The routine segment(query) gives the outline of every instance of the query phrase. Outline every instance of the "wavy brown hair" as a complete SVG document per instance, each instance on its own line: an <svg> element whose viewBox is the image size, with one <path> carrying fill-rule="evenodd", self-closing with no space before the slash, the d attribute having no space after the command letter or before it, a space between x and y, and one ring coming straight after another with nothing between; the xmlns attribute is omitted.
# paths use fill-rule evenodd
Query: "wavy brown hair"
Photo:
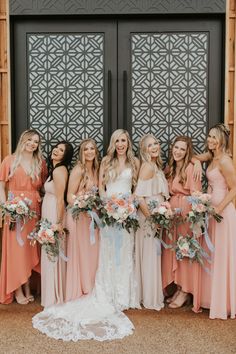
<svg viewBox="0 0 236 354"><path fill-rule="evenodd" d="M30 129L23 132L20 137L15 151L14 154L15 158L13 163L11 169L9 177L12 177L17 169L21 163L22 159L22 153L24 152L26 143L32 136L36 135L39 137L39 141L37 149L33 152L33 156L31 169L29 175L32 179L33 180L39 179L40 173L41 175L42 166L42 162L43 156L42 158L41 142L41 138L39 134L36 130L32 129Z"/></svg>
<svg viewBox="0 0 236 354"><path fill-rule="evenodd" d="M84 155L84 151L89 142L90 143L94 146L95 152L95 157L93 161L93 166L92 166L94 174L98 177L97 178L98 180L99 162L99 153L95 140L91 138L86 139L82 140L79 146L79 152L77 164L81 167L82 173L82 175L80 187L82 189L85 187L89 177L88 176L86 165L86 161Z"/></svg>
<svg viewBox="0 0 236 354"><path fill-rule="evenodd" d="M191 138L190 138L186 136L177 136L171 146L170 151L169 160L168 164L169 168L167 175L167 179L172 180L175 178L176 174L176 169L177 165L176 162L173 157L173 149L176 143L180 141L185 142L187 146L186 153L186 154L183 160L183 164L181 167L179 174L180 180L180 182L183 186L185 183L187 178L186 173L186 169L189 164L191 161L193 154L193 147Z"/></svg>
<svg viewBox="0 0 236 354"><path fill-rule="evenodd" d="M132 186L135 186L137 182L138 172L135 162L135 158L134 154L132 150L132 143L129 134L126 130L122 129L118 129L113 132L113 133L111 137L109 146L107 150L107 154L104 158L102 163L104 168L103 184L104 186L110 181L114 181L118 175L118 162L116 148L116 142L119 137L123 134L126 136L128 142L128 146L126 154L126 159L127 165L131 167L132 173Z"/></svg>

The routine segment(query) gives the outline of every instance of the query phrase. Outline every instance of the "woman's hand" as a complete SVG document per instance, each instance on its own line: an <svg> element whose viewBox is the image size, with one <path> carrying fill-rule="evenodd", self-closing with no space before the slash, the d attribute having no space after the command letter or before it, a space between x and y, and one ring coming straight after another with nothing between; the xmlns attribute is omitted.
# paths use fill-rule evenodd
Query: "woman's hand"
<svg viewBox="0 0 236 354"><path fill-rule="evenodd" d="M196 159L194 162L193 177L195 181L201 181L203 169L202 170L202 166L200 161Z"/></svg>

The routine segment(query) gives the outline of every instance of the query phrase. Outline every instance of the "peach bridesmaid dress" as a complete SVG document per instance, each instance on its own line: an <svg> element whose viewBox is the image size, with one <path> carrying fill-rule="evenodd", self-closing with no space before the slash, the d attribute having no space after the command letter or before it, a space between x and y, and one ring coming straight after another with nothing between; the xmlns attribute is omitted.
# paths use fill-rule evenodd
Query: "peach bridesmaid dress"
<svg viewBox="0 0 236 354"><path fill-rule="evenodd" d="M181 261L176 260L175 252L168 249L163 249L162 260L162 273L163 289L173 282L182 288L184 292L193 294L193 310L198 313L200 306L199 301L201 266L196 262L190 263L188 258ZM201 181L195 182L193 176L193 164L190 163L187 167L186 170L187 179L184 186L179 182L179 178L177 175L169 184L169 191L171 196L170 203L172 208L180 208L184 218L190 209L190 205L187 200L187 196L191 195L192 192L201 190ZM177 240L178 233L184 236L188 234L191 235L192 233L188 223L183 223L185 224L178 225L173 232L173 242ZM165 243L170 244L170 240L165 237Z"/></svg>
<svg viewBox="0 0 236 354"><path fill-rule="evenodd" d="M236 212L233 203L229 203L222 212L223 220L218 224L214 219L210 219L209 226L209 234L216 250L213 253L213 261L211 267L211 273L202 272L201 291L201 306L210 309L210 318L213 319L217 318L222 319L227 319L228 317L235 318L236 312ZM207 170L207 174L209 190L208 191L212 196L212 202L216 207L222 201L228 191L228 188L225 179L217 167L211 170ZM203 245L206 250L208 250L204 241Z"/></svg>
<svg viewBox="0 0 236 354"><path fill-rule="evenodd" d="M48 259L48 257L44 249L42 247L41 258L41 302L42 306L47 307L56 304L64 302L65 297L66 275L66 262L60 257L54 262ZM55 193L55 188L53 180L47 180L44 185L45 193L42 206L42 217L53 223L57 223L57 201ZM66 238L61 246L64 255L66 251Z"/></svg>
<svg viewBox="0 0 236 354"><path fill-rule="evenodd" d="M135 235L135 272L137 283L137 302L143 304L144 308L159 310L164 307L164 300L162 288L161 263L161 245L155 237L154 239L155 232L148 224L141 210L138 211L140 228L138 230ZM136 197L143 197L147 203L152 200L156 200L160 203L164 201L164 197L168 198L169 195L168 190L168 185L163 172L156 168L153 178L146 180L138 180L137 187L135 193Z"/></svg>
<svg viewBox="0 0 236 354"><path fill-rule="evenodd" d="M26 236L34 229L37 218L28 221L21 232L21 237L24 243L22 247L16 239L16 230L10 231L8 224L4 223L3 229L2 246L2 255L0 279L0 303L7 304L11 303L14 298L13 294L16 289L27 282L33 271L40 272L40 258L38 246L32 247ZM45 179L47 171L45 162L44 161L41 176L33 182L30 176L28 176L22 166L19 166L16 170L13 176L9 179L10 169L15 157L12 155L5 158L2 163L0 169L0 181L5 181L7 185L7 189L12 192L14 196L18 196L22 194L26 197L32 200L31 208L36 211L38 216L40 215L40 199L39 191Z"/></svg>
<svg viewBox="0 0 236 354"><path fill-rule="evenodd" d="M96 273L98 265L99 241L99 231L97 227L95 230L95 243L91 244L89 226L90 228L91 218L87 213L81 213L76 221L73 219L70 211L68 209L67 216L67 227L69 231L67 250L68 261L67 264L66 291L66 301L74 300L85 294L87 294L91 292L94 286ZM83 191L84 193L92 188L94 184L87 185L86 190Z"/></svg>

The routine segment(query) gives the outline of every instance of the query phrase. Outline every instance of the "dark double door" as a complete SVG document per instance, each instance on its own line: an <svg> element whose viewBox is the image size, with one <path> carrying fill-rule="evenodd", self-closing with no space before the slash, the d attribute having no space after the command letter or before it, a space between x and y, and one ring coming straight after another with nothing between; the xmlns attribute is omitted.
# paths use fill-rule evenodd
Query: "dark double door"
<svg viewBox="0 0 236 354"><path fill-rule="evenodd" d="M217 19L184 20L180 18L112 20L106 19L97 20L73 18L69 19L36 20L16 19L12 25L12 42L15 46L12 51L13 73L12 85L13 91L13 125L14 129L13 144L23 129L33 127L41 132L46 153L50 150L50 146L61 139L69 140L76 146L81 139L91 136L96 140L101 151L106 148L112 131L121 127L129 130L136 148L139 139L143 134L151 132L161 139L163 152L167 153L169 143L175 135L183 134L192 136L197 148L202 150L208 127L221 119L223 110L222 101L222 59L223 55L222 40L222 22Z"/></svg>

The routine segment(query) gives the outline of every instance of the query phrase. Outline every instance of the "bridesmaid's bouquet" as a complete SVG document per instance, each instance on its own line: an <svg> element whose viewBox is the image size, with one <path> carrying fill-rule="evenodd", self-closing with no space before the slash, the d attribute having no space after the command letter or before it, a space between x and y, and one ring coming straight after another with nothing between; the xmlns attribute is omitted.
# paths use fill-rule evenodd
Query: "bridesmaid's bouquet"
<svg viewBox="0 0 236 354"><path fill-rule="evenodd" d="M28 239L33 247L37 241L44 249L47 255L49 260L55 262L59 256L66 261L68 260L63 253L62 250L61 244L65 237L68 233L68 230L64 228L62 231L58 229L58 225L52 223L46 219L41 219L36 225L35 229L28 235Z"/></svg>
<svg viewBox="0 0 236 354"><path fill-rule="evenodd" d="M15 197L13 193L12 192L8 192L8 198L6 202L0 204L0 208L2 211L2 215L5 216L9 217L9 230L14 230L16 226L16 225L20 225L20 229L22 230L25 223L29 220L33 218L37 217L37 215L35 211L31 210L31 206L32 202L30 199L25 197L23 193L19 196Z"/></svg>
<svg viewBox="0 0 236 354"><path fill-rule="evenodd" d="M195 261L201 264L202 265L204 265L204 259L206 259L210 264L210 258L209 256L204 250L201 246L197 239L188 235L185 236L179 235L175 245L174 244L173 250L175 251L176 257L177 260L181 261L185 258L189 258L190 262L194 262Z"/></svg>
<svg viewBox="0 0 236 354"><path fill-rule="evenodd" d="M167 237L171 240L172 240L172 235L170 231L173 227L176 224L180 222L181 218L180 212L181 210L176 208L173 211L169 202L166 202L158 203L158 201L153 200L148 203L148 206L151 212L149 219L153 229L156 229L156 233L154 237L158 238L160 240L164 247L168 248L169 246L164 243L163 238L163 232L165 229Z"/></svg>
<svg viewBox="0 0 236 354"><path fill-rule="evenodd" d="M215 210L211 202L211 195L197 191L197 192L192 193L192 195L187 198L189 203L191 204L191 209L188 213L186 217L186 221L190 223L190 227L192 231L195 238L204 235L205 240L208 247L211 252L215 251L214 250L214 246L212 244L208 234L208 224L209 216L212 216L218 223L222 221L223 217L215 212Z"/></svg>
<svg viewBox="0 0 236 354"><path fill-rule="evenodd" d="M100 212L100 216L103 226L116 226L119 228L123 228L130 232L131 228L135 233L139 226L138 218L137 213L138 202L134 197L129 194L118 194L108 198L104 199L101 206L99 210Z"/></svg>
<svg viewBox="0 0 236 354"><path fill-rule="evenodd" d="M80 213L85 212L90 212L94 210L94 209L98 209L101 203L101 201L98 192L98 188L94 187L89 191L79 193L78 195L74 195L72 196L73 200L73 205L68 207L71 213L73 218L76 219L78 218Z"/></svg>

